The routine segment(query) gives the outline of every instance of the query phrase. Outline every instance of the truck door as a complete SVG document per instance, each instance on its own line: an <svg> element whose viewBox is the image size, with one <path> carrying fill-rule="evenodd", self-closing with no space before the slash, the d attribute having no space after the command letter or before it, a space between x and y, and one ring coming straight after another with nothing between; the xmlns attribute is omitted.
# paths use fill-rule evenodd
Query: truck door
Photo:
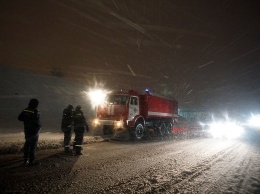
<svg viewBox="0 0 260 194"><path fill-rule="evenodd" d="M132 96L130 97L129 106L129 115L128 120L133 120L134 117L139 114L139 100L137 96Z"/></svg>

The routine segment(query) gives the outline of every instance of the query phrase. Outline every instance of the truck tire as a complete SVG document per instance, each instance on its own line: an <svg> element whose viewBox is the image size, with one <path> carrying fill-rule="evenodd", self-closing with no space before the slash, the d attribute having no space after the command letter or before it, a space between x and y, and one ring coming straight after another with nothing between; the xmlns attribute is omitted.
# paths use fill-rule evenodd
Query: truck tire
<svg viewBox="0 0 260 194"><path fill-rule="evenodd" d="M134 129L134 134L136 139L138 140L142 139L142 138L144 135L144 126L142 122L137 122Z"/></svg>
<svg viewBox="0 0 260 194"><path fill-rule="evenodd" d="M170 121L169 123L166 123L166 135L170 135L172 130L173 125Z"/></svg>
<svg viewBox="0 0 260 194"><path fill-rule="evenodd" d="M166 131L166 125L163 121L161 124L160 122L159 128L160 136L165 136L167 132Z"/></svg>

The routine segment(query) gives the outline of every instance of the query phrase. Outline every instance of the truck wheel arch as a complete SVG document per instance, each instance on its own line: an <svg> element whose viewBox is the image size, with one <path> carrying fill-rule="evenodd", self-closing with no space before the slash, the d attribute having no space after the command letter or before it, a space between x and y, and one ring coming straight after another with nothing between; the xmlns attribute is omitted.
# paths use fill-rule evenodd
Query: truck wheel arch
<svg viewBox="0 0 260 194"><path fill-rule="evenodd" d="M145 122L144 118L141 116L139 115L135 117L134 120L134 125L135 127L137 123L142 123L144 127Z"/></svg>

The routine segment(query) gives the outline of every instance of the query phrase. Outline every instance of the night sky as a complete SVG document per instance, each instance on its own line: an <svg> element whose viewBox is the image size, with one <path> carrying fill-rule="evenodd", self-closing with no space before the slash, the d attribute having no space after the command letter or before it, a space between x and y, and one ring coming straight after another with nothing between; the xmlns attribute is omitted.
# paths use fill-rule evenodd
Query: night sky
<svg viewBox="0 0 260 194"><path fill-rule="evenodd" d="M140 91L148 87L154 92L163 95L175 97L182 108L207 110L222 109L241 111L246 110L259 111L260 103L260 1L255 0L132 0L14 0L0 0L0 65L25 69L38 73L73 79L78 82L90 85L96 82L110 89L131 89Z"/></svg>

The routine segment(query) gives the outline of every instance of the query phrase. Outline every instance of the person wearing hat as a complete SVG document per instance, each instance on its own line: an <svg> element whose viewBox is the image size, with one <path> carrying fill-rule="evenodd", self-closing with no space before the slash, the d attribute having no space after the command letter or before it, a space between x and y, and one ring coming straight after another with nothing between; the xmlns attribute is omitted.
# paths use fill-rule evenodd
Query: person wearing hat
<svg viewBox="0 0 260 194"><path fill-rule="evenodd" d="M73 121L73 108L75 108L71 105L67 105L69 106L63 110L63 113L61 125L61 129L64 134L64 152L67 153L71 153L70 144L72 135Z"/></svg>
<svg viewBox="0 0 260 194"><path fill-rule="evenodd" d="M82 108L80 105L78 105L75 110L73 115L74 123L74 127L75 137L73 145L73 149L74 149L76 153L74 154L78 155L82 155L82 153L81 153L83 141L84 133L86 130L88 133L89 129L88 124L85 118L83 113Z"/></svg>
<svg viewBox="0 0 260 194"><path fill-rule="evenodd" d="M40 111L37 109L39 102L37 99L31 99L27 108L26 108L19 114L18 119L19 121L23 121L24 125L25 142L24 145L24 165L36 165L40 164L39 162L35 160L35 153L38 142L39 134L40 128L41 130L40 115Z"/></svg>

